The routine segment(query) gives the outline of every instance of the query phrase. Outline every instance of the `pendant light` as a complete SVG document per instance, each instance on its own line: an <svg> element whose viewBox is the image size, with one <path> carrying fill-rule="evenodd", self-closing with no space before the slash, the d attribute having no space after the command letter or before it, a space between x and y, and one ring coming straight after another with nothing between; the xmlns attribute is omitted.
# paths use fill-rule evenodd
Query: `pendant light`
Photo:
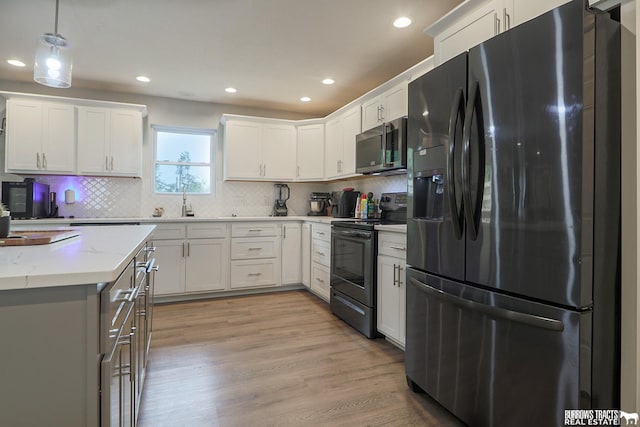
<svg viewBox="0 0 640 427"><path fill-rule="evenodd" d="M34 80L38 83L47 86L59 88L68 88L71 86L72 72L72 60L71 56L70 45L66 39L58 33L58 16L59 0L56 0L55 21L54 33L46 33L38 38L35 58L34 75Z"/></svg>

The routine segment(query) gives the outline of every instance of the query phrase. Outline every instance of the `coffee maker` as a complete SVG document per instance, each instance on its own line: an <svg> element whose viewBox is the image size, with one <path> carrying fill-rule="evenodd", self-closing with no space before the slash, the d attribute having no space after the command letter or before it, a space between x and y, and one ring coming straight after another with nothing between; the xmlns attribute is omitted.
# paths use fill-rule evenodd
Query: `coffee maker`
<svg viewBox="0 0 640 427"><path fill-rule="evenodd" d="M312 192L309 201L310 209L307 215L310 216L328 216L328 211L329 201L331 197L330 193L318 192Z"/></svg>
<svg viewBox="0 0 640 427"><path fill-rule="evenodd" d="M290 198L290 190L287 184L274 184L276 189L277 197L274 204L273 211L273 216L287 216L288 210L286 205L286 201Z"/></svg>

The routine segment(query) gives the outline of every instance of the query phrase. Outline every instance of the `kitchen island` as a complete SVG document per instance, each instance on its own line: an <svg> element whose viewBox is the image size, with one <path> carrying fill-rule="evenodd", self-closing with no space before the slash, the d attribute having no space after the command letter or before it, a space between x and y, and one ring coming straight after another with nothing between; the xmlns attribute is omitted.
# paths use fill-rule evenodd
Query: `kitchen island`
<svg viewBox="0 0 640 427"><path fill-rule="evenodd" d="M153 225L128 226L81 227L78 236L47 245L0 247L0 338L0 425L15 426L46 425L99 426L107 414L112 418L132 416L137 405L136 395L143 387L132 378L142 376L147 357L139 350L147 350L151 329L150 320L136 315L145 312L146 294L149 290L148 273L153 268L147 249L154 229ZM130 372L118 371L121 377L127 376L132 390L128 415L103 400L108 390L114 398L113 386L105 382L103 359L121 331L112 329L119 322L136 329L143 329L139 339L131 337L128 351ZM122 283L122 292L111 292ZM133 291L136 283L140 288Z"/></svg>

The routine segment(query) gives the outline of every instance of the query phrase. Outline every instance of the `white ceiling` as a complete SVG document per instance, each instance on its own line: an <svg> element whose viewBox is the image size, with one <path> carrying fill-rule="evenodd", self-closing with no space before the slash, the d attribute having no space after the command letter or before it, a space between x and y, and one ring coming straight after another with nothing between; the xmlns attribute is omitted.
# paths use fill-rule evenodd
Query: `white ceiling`
<svg viewBox="0 0 640 427"><path fill-rule="evenodd" d="M114 91L326 115L431 55L434 41L423 33L423 29L459 4L461 0L99 0L60 0L59 33L69 40L73 49L73 87ZM0 80L32 81L33 57L38 36L54 29L55 0L0 0ZM402 15L410 16L414 23L404 30L392 27L393 19ZM28 65L24 68L15 68L5 62L11 58L18 58ZM134 78L141 74L151 77L151 83L139 83ZM321 85L321 79L331 77L337 82L331 86ZM223 92L227 86L237 87L238 93L231 95ZM304 104L298 100L303 95L313 99Z"/></svg>

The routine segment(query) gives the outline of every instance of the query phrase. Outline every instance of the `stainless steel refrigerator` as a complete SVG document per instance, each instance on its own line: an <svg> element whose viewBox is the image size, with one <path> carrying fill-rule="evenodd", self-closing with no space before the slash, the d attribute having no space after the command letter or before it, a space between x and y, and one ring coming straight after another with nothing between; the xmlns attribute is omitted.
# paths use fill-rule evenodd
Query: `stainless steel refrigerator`
<svg viewBox="0 0 640 427"><path fill-rule="evenodd" d="M411 389L424 391L470 426L544 426L564 425L564 410L591 408L619 409L620 335L620 30L614 16L589 10L584 0L575 0L489 40L439 66L409 84L408 155L408 238L406 376Z"/></svg>

